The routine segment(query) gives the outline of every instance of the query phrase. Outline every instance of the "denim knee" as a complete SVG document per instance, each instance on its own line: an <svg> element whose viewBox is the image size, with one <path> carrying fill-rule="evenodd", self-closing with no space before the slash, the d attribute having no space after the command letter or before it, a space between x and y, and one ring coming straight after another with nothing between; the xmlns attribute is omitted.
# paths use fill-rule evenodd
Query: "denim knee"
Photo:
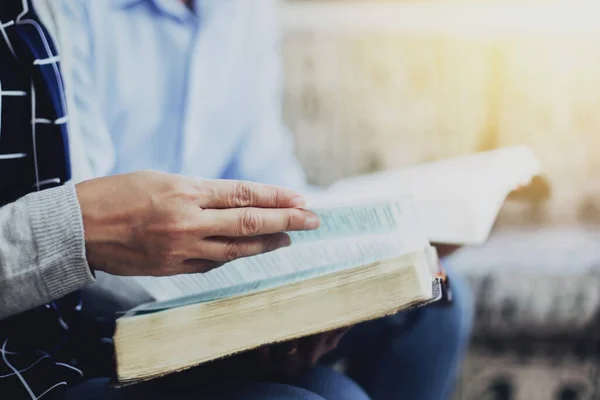
<svg viewBox="0 0 600 400"><path fill-rule="evenodd" d="M325 400L324 398L305 389L289 385L277 383L268 383L253 383L220 398L223 398L229 400Z"/></svg>
<svg viewBox="0 0 600 400"><path fill-rule="evenodd" d="M359 385L347 376L331 368L320 365L302 374L292 381L292 385L303 388L324 398L330 400L369 400L369 397Z"/></svg>
<svg viewBox="0 0 600 400"><path fill-rule="evenodd" d="M475 302L473 292L468 282L462 275L455 272L452 266L446 267L449 278L453 297L451 306L443 313L441 313L441 317L448 325L453 327L458 342L465 346L468 342L470 338L473 326Z"/></svg>

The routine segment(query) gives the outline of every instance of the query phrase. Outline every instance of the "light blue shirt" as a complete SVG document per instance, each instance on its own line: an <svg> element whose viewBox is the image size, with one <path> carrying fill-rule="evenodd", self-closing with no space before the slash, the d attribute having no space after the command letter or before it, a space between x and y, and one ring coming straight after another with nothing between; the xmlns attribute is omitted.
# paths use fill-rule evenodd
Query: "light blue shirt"
<svg viewBox="0 0 600 400"><path fill-rule="evenodd" d="M151 169L207 178L243 179L270 183L305 190L305 176L294 154L292 140L281 119L281 73L275 3L271 0L196 0L193 13L178 0L62 0L70 35L74 43L71 63L75 100L79 122L94 174L101 175Z"/></svg>

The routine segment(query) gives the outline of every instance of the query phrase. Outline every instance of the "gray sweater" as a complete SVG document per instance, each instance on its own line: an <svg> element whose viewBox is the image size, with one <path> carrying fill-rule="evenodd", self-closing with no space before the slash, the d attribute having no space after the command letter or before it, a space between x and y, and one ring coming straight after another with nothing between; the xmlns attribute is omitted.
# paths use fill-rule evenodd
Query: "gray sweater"
<svg viewBox="0 0 600 400"><path fill-rule="evenodd" d="M86 261L84 235L80 208L73 185L64 186L31 194L0 208L0 320L59 298L94 281L94 277ZM87 152L83 151L84 147L79 129L80 125L71 87L69 83L72 79L69 68L63 68L63 79L66 99L69 106L69 147L76 150L71 152L72 178L74 182L79 182L93 177ZM33 0L36 11L45 27L53 37L61 55L62 65L69 65L72 50L67 29L59 29L68 23L60 11L60 2L53 0ZM114 286L113 281L109 281L110 287Z"/></svg>
<svg viewBox="0 0 600 400"><path fill-rule="evenodd" d="M30 194L13 203L0 207L0 320L55 300L94 281L94 277L86 259L83 223L80 209L74 185L68 185Z"/></svg>

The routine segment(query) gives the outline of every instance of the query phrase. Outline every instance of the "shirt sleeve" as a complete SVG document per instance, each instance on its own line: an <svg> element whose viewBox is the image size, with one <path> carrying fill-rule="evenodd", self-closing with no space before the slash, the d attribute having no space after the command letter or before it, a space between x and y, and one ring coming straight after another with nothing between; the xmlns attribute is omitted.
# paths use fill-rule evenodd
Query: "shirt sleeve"
<svg viewBox="0 0 600 400"><path fill-rule="evenodd" d="M86 259L83 223L74 185L67 185L34 193L0 208L0 320L60 298L94 281L94 277Z"/></svg>
<svg viewBox="0 0 600 400"><path fill-rule="evenodd" d="M227 170L226 178L249 180L278 185L306 192L309 190L304 172L298 160L295 156L293 138L282 120L282 94L283 84L282 67L280 51L279 28L276 22L276 11L272 1L262 1L254 3L262 9L254 14L256 22L253 26L259 31L258 38L258 50L253 64L257 65L255 109L249 125L243 135L236 152Z"/></svg>

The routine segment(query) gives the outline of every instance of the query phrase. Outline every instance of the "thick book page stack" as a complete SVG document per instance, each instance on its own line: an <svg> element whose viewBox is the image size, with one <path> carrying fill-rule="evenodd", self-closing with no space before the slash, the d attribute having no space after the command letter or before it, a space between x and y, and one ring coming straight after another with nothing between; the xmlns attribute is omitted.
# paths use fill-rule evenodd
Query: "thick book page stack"
<svg viewBox="0 0 600 400"><path fill-rule="evenodd" d="M441 295L438 284L438 261L434 249L430 247L424 235L420 233L409 200L396 199L318 209L323 225L316 231L291 233L292 246L266 254L237 260L207 273L160 278L144 277L136 278L157 301L137 308L118 320L115 338L118 377L122 383L150 378L267 344L329 330L395 312L403 308L433 300Z"/></svg>
<svg viewBox="0 0 600 400"><path fill-rule="evenodd" d="M350 325L437 300L442 296L442 276L435 251L428 242L453 243L477 243L485 240L504 198L518 186L525 184L540 171L536 158L524 147L470 156L460 159L414 167L406 170L355 178L341 182L322 195L312 198L307 206L321 217L321 227L316 231L291 233L292 246L270 253L234 261L208 273L161 278L143 277L135 278L157 301L135 308L118 320L115 341L118 381L123 384L149 379L264 345Z"/></svg>

